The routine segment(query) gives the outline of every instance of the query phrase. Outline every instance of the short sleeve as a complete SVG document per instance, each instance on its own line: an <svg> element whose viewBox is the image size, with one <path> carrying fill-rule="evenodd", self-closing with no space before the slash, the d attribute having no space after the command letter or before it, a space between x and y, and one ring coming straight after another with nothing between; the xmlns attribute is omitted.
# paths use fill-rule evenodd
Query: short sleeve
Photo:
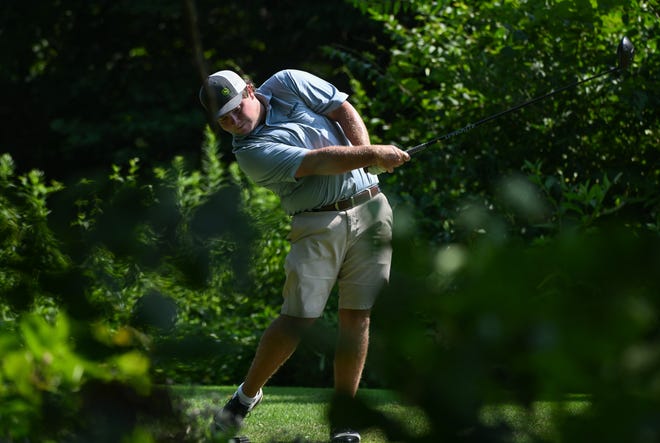
<svg viewBox="0 0 660 443"><path fill-rule="evenodd" d="M261 143L254 147L246 147L236 152L236 157L239 165L246 174L256 183L263 186L267 186L275 183L288 182L295 182L295 174L298 169L308 149L277 143Z"/></svg>

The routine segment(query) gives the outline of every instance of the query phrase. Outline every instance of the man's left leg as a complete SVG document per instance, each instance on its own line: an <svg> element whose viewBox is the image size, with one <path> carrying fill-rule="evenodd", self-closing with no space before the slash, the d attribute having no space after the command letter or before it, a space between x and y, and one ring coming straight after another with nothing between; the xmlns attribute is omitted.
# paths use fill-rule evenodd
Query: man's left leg
<svg viewBox="0 0 660 443"><path fill-rule="evenodd" d="M354 426L360 426L360 420L351 412L350 399L355 397L361 380L369 345L369 333L371 309L381 289L388 281L391 261L392 211L384 195L378 194L372 201L356 207L346 212L349 230L348 250L344 258L338 278L339 294L339 327L334 366L336 400L330 414L332 443L360 443L360 435Z"/></svg>
<svg viewBox="0 0 660 443"><path fill-rule="evenodd" d="M339 309L339 329L334 362L335 394L339 399L343 399L355 397L360 382L368 351L369 341L370 310ZM361 438L359 432L352 428L344 417L337 420L331 420L331 443L359 443Z"/></svg>
<svg viewBox="0 0 660 443"><path fill-rule="evenodd" d="M337 394L354 397L358 389L366 359L369 343L370 310L339 309L339 327L334 364L334 378L335 390Z"/></svg>

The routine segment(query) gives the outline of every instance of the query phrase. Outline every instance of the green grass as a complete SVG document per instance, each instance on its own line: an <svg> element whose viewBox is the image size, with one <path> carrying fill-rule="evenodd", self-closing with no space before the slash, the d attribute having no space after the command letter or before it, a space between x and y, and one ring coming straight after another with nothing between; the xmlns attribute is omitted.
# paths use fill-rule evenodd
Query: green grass
<svg viewBox="0 0 660 443"><path fill-rule="evenodd" d="M252 443L267 442L291 442L298 438L307 442L328 442L329 427L326 415L328 404L332 394L332 389L311 388L267 387L264 393L264 401L249 416L240 434L248 435ZM235 387L173 387L174 395L184 401L184 411L194 434L203 436L209 426L211 418L215 410L223 405L234 392ZM423 433L427 426L425 418L420 414L412 414L411 409L398 400L394 394L386 390L365 390L359 391L362 398L383 413L401 422L402 426L413 433ZM363 442L368 443L386 442L384 436L375 428L362 433Z"/></svg>
<svg viewBox="0 0 660 443"><path fill-rule="evenodd" d="M577 396L562 402L551 401L535 402L527 409L519 405L506 404L486 406L481 412L481 421L486 425L494 425L499 422L507 425L514 430L514 443L522 443L543 441L550 442L562 441L556 430L554 419L559 416L578 415L586 411L590 403L585 397Z"/></svg>
<svg viewBox="0 0 660 443"><path fill-rule="evenodd" d="M328 442L329 427L326 415L328 403L332 394L331 389L310 388L266 387L264 401L249 416L240 434L248 436L252 443L285 442L301 441L306 442ZM589 405L586 400L579 398L564 402L538 402L529 409L511 405L500 405L484 408L481 418L484 424L505 423L515 429L514 443L524 443L534 441L558 441L553 425L553 418L558 412L581 413ZM182 400L184 413L189 426L189 435L194 436L200 441L211 441L208 430L213 413L224 404L234 391L235 387L180 387L173 387L173 394ZM413 435L422 436L428 431L428 420L423 414L400 401L394 393L386 390L372 390L362 389L359 394L368 404L398 422ZM362 431L362 443L384 443L388 441L378 429Z"/></svg>

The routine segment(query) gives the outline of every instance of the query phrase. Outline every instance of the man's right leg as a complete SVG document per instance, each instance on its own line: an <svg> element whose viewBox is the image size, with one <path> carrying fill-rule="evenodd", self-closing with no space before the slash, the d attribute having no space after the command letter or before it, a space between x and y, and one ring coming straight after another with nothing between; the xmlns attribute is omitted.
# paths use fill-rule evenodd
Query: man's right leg
<svg viewBox="0 0 660 443"><path fill-rule="evenodd" d="M293 353L297 347L304 333L314 322L315 318L298 318L282 314L273 321L263 334L242 388L243 392L246 396L254 397L270 378Z"/></svg>
<svg viewBox="0 0 660 443"><path fill-rule="evenodd" d="M293 353L297 347L304 333L315 320L314 318L298 318L282 314L271 323L262 336L254 358L245 380L234 395L214 418L212 427L214 431L226 433L238 430L242 426L243 418L261 401L262 395L261 389L268 380Z"/></svg>

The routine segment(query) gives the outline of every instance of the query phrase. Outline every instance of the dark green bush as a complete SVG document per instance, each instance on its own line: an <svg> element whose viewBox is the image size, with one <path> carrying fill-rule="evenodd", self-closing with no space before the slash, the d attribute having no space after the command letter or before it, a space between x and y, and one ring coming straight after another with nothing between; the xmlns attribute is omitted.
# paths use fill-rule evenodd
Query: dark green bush
<svg viewBox="0 0 660 443"><path fill-rule="evenodd" d="M57 183L46 184L38 170L17 177L9 155L0 159L1 210L0 279L3 321L0 333L3 361L0 371L2 406L0 438L60 439L71 433L96 439L104 430L117 429L106 438L133 432L139 416L152 414L153 403L162 395L153 383L235 383L244 373L260 332L275 313L273 299L279 300L281 284L268 286L278 278L257 278L284 257L286 228L276 234L263 228L285 219L272 196L244 181L235 166L227 168L218 160L216 140L209 131L200 172L187 170L184 159L176 158L170 167L159 168L151 175L141 170L137 159L124 168L115 166L107 179L100 175L67 186ZM102 421L102 411L89 405L88 412L80 413L87 401L108 404L103 408L129 408L121 423ZM153 413L177 421L172 408ZM255 226L246 213L263 221ZM63 413L50 416L53 408Z"/></svg>

